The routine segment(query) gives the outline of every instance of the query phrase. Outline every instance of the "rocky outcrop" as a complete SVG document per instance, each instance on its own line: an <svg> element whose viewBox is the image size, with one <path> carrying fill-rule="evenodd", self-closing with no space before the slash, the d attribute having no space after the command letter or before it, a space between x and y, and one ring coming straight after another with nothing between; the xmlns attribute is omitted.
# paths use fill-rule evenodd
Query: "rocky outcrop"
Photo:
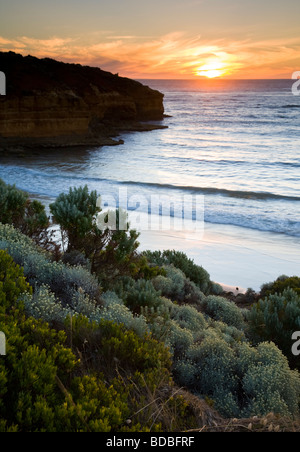
<svg viewBox="0 0 300 452"><path fill-rule="evenodd" d="M6 74L6 96L0 96L0 146L19 145L25 146L42 145L49 146L91 144L99 145L106 144L118 144L118 141L112 140L119 132L129 130L149 130L164 126L144 124L144 121L162 120L164 116L163 94L137 82L96 68L58 62L50 59L38 59L30 56L26 57L10 52L6 53L0 52L0 70Z"/></svg>

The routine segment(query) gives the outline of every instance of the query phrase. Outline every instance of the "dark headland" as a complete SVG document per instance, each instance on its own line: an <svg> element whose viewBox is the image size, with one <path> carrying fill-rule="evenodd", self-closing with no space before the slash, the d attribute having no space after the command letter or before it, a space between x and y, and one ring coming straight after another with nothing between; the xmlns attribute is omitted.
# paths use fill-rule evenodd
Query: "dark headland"
<svg viewBox="0 0 300 452"><path fill-rule="evenodd" d="M123 141L112 139L125 131L146 131L166 127L160 124L150 124L149 121L161 121L164 117L163 94L136 81L113 74L94 67L63 63L50 59L40 59L30 56L25 57L12 52L0 52L0 70L6 74L6 96L0 96L0 149L17 147L53 146L106 145L119 144Z"/></svg>

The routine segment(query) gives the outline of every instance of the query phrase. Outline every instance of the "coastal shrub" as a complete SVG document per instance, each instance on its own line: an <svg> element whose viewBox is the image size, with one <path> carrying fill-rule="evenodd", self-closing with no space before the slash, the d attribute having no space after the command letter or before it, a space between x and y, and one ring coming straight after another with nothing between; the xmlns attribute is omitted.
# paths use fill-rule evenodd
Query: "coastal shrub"
<svg viewBox="0 0 300 452"><path fill-rule="evenodd" d="M79 315L84 316L88 322L94 322L98 323L105 320L114 322L117 324L122 324L127 328L135 332L141 337L149 332L146 320L143 316L135 316L113 292L104 293L101 297L101 306L91 299L81 290L73 294L72 304L66 307L55 295L48 286L42 285L37 287L33 294L26 294L21 297L24 304L26 314L45 321L52 325L63 325L67 318L71 316L75 318Z"/></svg>
<svg viewBox="0 0 300 452"><path fill-rule="evenodd" d="M25 207L27 200L27 195L23 192L17 189L15 185L7 185L4 181L0 179L0 221L5 224L13 224L19 222L21 218L25 215Z"/></svg>
<svg viewBox="0 0 300 452"><path fill-rule="evenodd" d="M21 270L5 252L1 250L0 329L7 337L7 356L0 360L0 432L111 432L160 431L167 428L174 429L180 425L184 428L197 421L190 417L191 424L185 424L185 419L189 406L185 400L176 395L170 372L171 362L169 351L163 344L153 339L149 334L140 337L123 325L119 325L103 320L98 324L89 321L86 317L78 315L72 318L66 326L67 333L51 329L47 322L24 316L23 305L19 300L23 291L30 297L30 291ZM49 298L51 294L46 287L41 289L40 297L44 296ZM78 353L80 362L69 347L65 345L68 341ZM4 314L8 300L11 309ZM183 419L175 420L179 412Z"/></svg>
<svg viewBox="0 0 300 452"><path fill-rule="evenodd" d="M184 356L187 350L192 346L194 342L194 338L192 332L187 328L183 328L178 325L176 321L172 320L170 323L170 330L168 336L166 340L166 344L170 349L174 360L179 359Z"/></svg>
<svg viewBox="0 0 300 452"><path fill-rule="evenodd" d="M185 305L177 308L173 309L172 314L172 319L177 322L175 323L182 328L186 328L193 333L198 333L203 330L207 328L207 323L203 315L192 307Z"/></svg>
<svg viewBox="0 0 300 452"><path fill-rule="evenodd" d="M181 302L184 300L185 292L185 282L186 278L182 271L172 266L165 266L162 268L166 271L166 276L162 276L160 275L155 278L152 283L156 290L160 291L162 295L171 299Z"/></svg>
<svg viewBox="0 0 300 452"><path fill-rule="evenodd" d="M85 268L89 270L91 270L91 264L84 254L78 251L74 250L72 252L66 253L63 254L61 260L64 264L68 264L71 266L76 267L80 266Z"/></svg>
<svg viewBox="0 0 300 452"><path fill-rule="evenodd" d="M96 311L94 315L89 316L89 319L93 320L98 322L104 320L113 322L117 324L122 324L128 329L132 330L141 337L148 333L149 329L145 317L141 315L135 315L114 292L109 291L102 294L101 297L103 305L103 308L97 307Z"/></svg>
<svg viewBox="0 0 300 452"><path fill-rule="evenodd" d="M125 305L132 311L136 313L140 313L142 307L155 308L161 305L160 293L154 287L151 281L140 279L136 281L130 277L129 279L125 280L121 290L121 296L124 301Z"/></svg>
<svg viewBox="0 0 300 452"><path fill-rule="evenodd" d="M97 359L101 365L107 369L110 365L115 369L117 362L119 368L123 370L129 369L133 372L139 371L143 373L150 369L170 369L171 365L171 357L169 352L165 346L161 343L152 338L149 333L140 337L133 331L128 329L123 325L108 321L103 320L94 326L94 341L93 346L90 352L94 355L94 347L97 347ZM72 338L76 346L76 336Z"/></svg>
<svg viewBox="0 0 300 452"><path fill-rule="evenodd" d="M100 301L100 292L98 280L86 268L80 267L72 267L61 262L52 262L50 256L46 253L41 251L29 238L17 231L11 226L0 224L0 249L6 249L13 258L16 263L24 268L24 273L29 283L35 288L44 285L48 286L59 300L67 305L72 305L72 301L75 294L81 289L93 300Z"/></svg>
<svg viewBox="0 0 300 452"><path fill-rule="evenodd" d="M211 319L207 319L208 327L209 327L206 331L206 335L209 332L213 332L213 337L216 334L224 340L224 341L232 346L235 346L236 342L241 343L246 342L247 338L244 330L227 324L221 321L215 321Z"/></svg>
<svg viewBox="0 0 300 452"><path fill-rule="evenodd" d="M167 250L162 252L160 251L150 252L152 251L145 251L144 254L148 260L150 262L160 266L168 265L172 265L183 272L185 276L195 283L204 294L209 294L212 288L212 284L210 280L210 276L206 270L202 267L195 264L194 261L187 257L184 253L173 250Z"/></svg>
<svg viewBox="0 0 300 452"><path fill-rule="evenodd" d="M99 325L88 323L85 318L78 317L73 319L72 326L72 336L73 346L81 351L81 365L90 372L91 367L98 372L102 372L104 380L112 382L111 388L117 390L127 404L128 412L126 419L130 419L130 428L123 426L119 431L174 431L179 428L188 428L196 423L195 417L189 414L189 402L177 394L178 390L173 383L170 372L171 366L171 357L169 351L161 342L154 340L152 336L147 334L139 338L134 332L130 331L122 325L118 325L103 320Z"/></svg>
<svg viewBox="0 0 300 452"><path fill-rule="evenodd" d="M27 313L50 322L61 322L68 315L84 314L91 321L99 321L103 319L114 321L118 323L124 323L128 328L132 328L140 334L144 334L148 331L145 319L141 316L135 316L119 297L111 291L101 295L98 280L84 267L72 267L59 262L51 262L47 254L43 252L28 238L10 226L0 224L0 248L7 249L18 264L23 266L25 275L28 281L34 288L34 294L24 298L25 305ZM132 287L137 286L130 299L134 300L151 299L158 303L157 293L149 281L145 287L145 283L137 283L132 280ZM139 288L144 288L140 293Z"/></svg>
<svg viewBox="0 0 300 452"><path fill-rule="evenodd" d="M284 290L289 288L294 290L299 296L300 294L300 277L295 276L291 277L286 276L282 275L275 281L270 283L264 284L261 288L261 292L260 294L261 298L277 293L279 294L283 292Z"/></svg>
<svg viewBox="0 0 300 452"><path fill-rule="evenodd" d="M24 251L37 252L44 255L47 254L43 250L34 243L32 239L22 233L11 225L0 223L0 243L16 243L23 246Z"/></svg>
<svg viewBox="0 0 300 452"><path fill-rule="evenodd" d="M160 275L156 277L152 280L152 283L156 289L160 291L162 295L171 299L177 302L182 303L196 304L200 302L205 297L196 284L188 279L183 272L179 269L174 267L174 265L166 265L161 268L165 271L165 276Z"/></svg>
<svg viewBox="0 0 300 452"><path fill-rule="evenodd" d="M24 276L23 270L17 265L15 263L10 255L4 250L0 250L0 313L5 314L5 312L10 310L16 303L24 292L25 293L31 294L31 289Z"/></svg>
<svg viewBox="0 0 300 452"><path fill-rule="evenodd" d="M21 298L24 304L24 308L27 315L39 319L43 320L49 323L50 325L55 324L64 324L65 320L67 316L72 314L71 309L66 308L62 306L61 302L55 296L48 286L42 285L37 287L33 294L24 294Z"/></svg>
<svg viewBox="0 0 300 452"><path fill-rule="evenodd" d="M65 346L66 336L64 332L51 330L46 323L30 318L26 318L19 310L1 320L0 327L6 333L7 341L7 356L0 361L0 409L1 431L36 432L108 432L112 430L121 431L131 412L129 406L129 392L125 385L113 380L108 384L99 376L88 375L76 376L75 370L80 368L80 364L70 349ZM133 432L137 428L135 422L132 423Z"/></svg>
<svg viewBox="0 0 300 452"><path fill-rule="evenodd" d="M286 416L297 416L299 412L300 380L298 371L291 371L287 359L274 343L269 343L263 342L255 350L255 362L248 363L248 368L243 378L243 389L248 402L242 412L243 416L248 417L254 415L263 415L272 412Z"/></svg>
<svg viewBox="0 0 300 452"><path fill-rule="evenodd" d="M16 185L9 185L5 183L0 179L0 222L4 224L10 224L17 228L23 233L34 239L37 243L42 244L46 247L52 245L52 249L54 249L54 243L52 243L51 234L48 230L49 224L49 220L46 213L45 208L38 200L30 200L28 194L16 188Z"/></svg>
<svg viewBox="0 0 300 452"><path fill-rule="evenodd" d="M137 265L138 268L135 277L139 279L143 279L150 280L158 276L166 276L166 274L165 270L157 265L153 265L149 264L145 256L139 253Z"/></svg>
<svg viewBox="0 0 300 452"><path fill-rule="evenodd" d="M244 317L241 310L232 302L224 298L217 296L208 296L203 299L201 303L201 307L205 313L214 319L219 320L223 322L228 325L233 326L239 329L244 329L246 325L245 324Z"/></svg>
<svg viewBox="0 0 300 452"><path fill-rule="evenodd" d="M116 221L115 228L106 227L108 217L110 213L106 212L101 213L100 198L95 191L89 192L88 186L76 188L71 188L67 194L62 193L50 207L51 212L54 220L60 226L62 235L62 241L67 250L67 256L74 252L81 253L89 262L92 273L96 273L105 283L107 289L109 289L109 282L120 275L133 275L139 272L138 260L136 251L139 245L137 240L139 235L135 230L131 230L127 221L127 213L119 209L112 213Z"/></svg>
<svg viewBox="0 0 300 452"><path fill-rule="evenodd" d="M63 193L58 196L55 202L50 205L50 210L56 223L60 225L63 239L67 238L68 247L68 251L75 250L80 250L81 239L93 228L96 214L100 211L97 205L98 196L96 191L89 192L87 184L86 186L77 188L70 188L67 194Z"/></svg>
<svg viewBox="0 0 300 452"><path fill-rule="evenodd" d="M299 413L298 409L300 398L300 377L298 372L290 369L287 359L273 343L262 343L257 347L251 347L247 342L230 344L220 336L212 335L207 331L206 337L199 343L195 343L187 349L186 354L174 362L174 375L178 384L184 385L200 397L208 397L213 400L215 408L225 417L249 417L255 415L263 416L272 411L283 416L295 416Z"/></svg>
<svg viewBox="0 0 300 452"><path fill-rule="evenodd" d="M140 268L140 259L137 252L139 244L138 240L139 234L134 230L129 228L129 223L127 223L127 230L114 230L106 229L100 239L100 246L97 245L97 239L99 233L93 234L96 240L91 242L90 250L87 255L92 263L92 271L95 272L104 283L107 289L114 285L116 279L123 276L130 276L134 277L138 275ZM120 211L116 211L117 217L120 215ZM85 249L87 253L87 247L85 243Z"/></svg>
<svg viewBox="0 0 300 452"><path fill-rule="evenodd" d="M299 361L297 357L293 356L291 351L292 343L292 334L296 331L300 331L300 296L292 289L286 289L280 294L272 294L254 304L248 316L248 320L251 337L257 342L267 340L274 341L288 358L291 364L300 369Z"/></svg>
<svg viewBox="0 0 300 452"><path fill-rule="evenodd" d="M198 396L203 398L207 397L212 400L216 409L225 417L238 417L258 415L265 415L271 411L284 415L293 416L298 415L298 404L300 400L300 378L298 373L291 370L287 359L274 343L262 343L256 347L250 345L245 334L245 321L243 315L239 312L237 307L227 300L213 296L209 296L207 305L209 309L204 312L199 312L195 307L184 305L176 305L166 298L162 298L162 306L169 309L168 331L164 341L170 349L173 359L173 373L176 383L187 388ZM271 392L268 388L267 376L271 377L273 371L273 376ZM220 309L220 316L216 315ZM154 325L153 332L157 331Z"/></svg>

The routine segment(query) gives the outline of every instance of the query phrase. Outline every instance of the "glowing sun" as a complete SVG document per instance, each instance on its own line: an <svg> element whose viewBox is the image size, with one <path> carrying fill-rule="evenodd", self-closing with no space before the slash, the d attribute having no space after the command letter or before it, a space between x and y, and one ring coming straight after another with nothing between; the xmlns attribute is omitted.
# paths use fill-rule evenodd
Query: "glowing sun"
<svg viewBox="0 0 300 452"><path fill-rule="evenodd" d="M219 77L223 75L227 72L225 68L225 64L220 62L212 62L204 65L198 68L197 67L196 74L198 76L204 76L208 78L212 78Z"/></svg>

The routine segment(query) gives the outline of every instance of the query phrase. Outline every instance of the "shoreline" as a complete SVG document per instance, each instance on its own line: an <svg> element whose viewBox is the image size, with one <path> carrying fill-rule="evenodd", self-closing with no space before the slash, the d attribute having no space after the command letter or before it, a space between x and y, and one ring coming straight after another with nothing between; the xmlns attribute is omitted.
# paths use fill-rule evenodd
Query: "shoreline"
<svg viewBox="0 0 300 452"><path fill-rule="evenodd" d="M300 247L299 238L276 233L245 228L238 226L208 223L204 222L203 229L197 232L168 230L141 230L139 239L140 245L138 250L143 251L149 250L153 251L176 250L184 253L198 265L202 266L210 274L211 280L222 286L225 292L233 292L234 295L243 294L250 288L258 294L262 285L274 281L281 275L294 276L299 275L300 261ZM31 195L31 199L39 199L45 206L49 216L49 204L54 201L43 197ZM134 214L135 222L130 220L130 215L135 212L128 211L130 228L137 228L137 218ZM139 217L142 224L145 219L149 219L147 215L139 213ZM157 225L160 221L160 216L150 220Z"/></svg>
<svg viewBox="0 0 300 452"><path fill-rule="evenodd" d="M299 274L300 262L300 246L297 237L290 237L279 234L248 229L235 226L205 223L202 237L195 234L187 234L181 231L143 231L139 238L141 250L162 250L172 249L183 252L197 264L201 266L209 273L212 280L235 294L244 293L249 287L258 293L262 285L275 280L282 275L293 276Z"/></svg>
<svg viewBox="0 0 300 452"><path fill-rule="evenodd" d="M134 132L138 133L147 132L158 130L167 129L167 125L162 124L164 117L160 120L154 121L124 121L117 124L113 123L107 125L107 129L101 133L86 135L59 136L47 137L25 137L6 138L0 137L0 156L9 157L21 157L26 153L42 154L54 149L83 148L89 147L96 148L107 146L117 146L125 144L124 138L118 138L124 135Z"/></svg>

